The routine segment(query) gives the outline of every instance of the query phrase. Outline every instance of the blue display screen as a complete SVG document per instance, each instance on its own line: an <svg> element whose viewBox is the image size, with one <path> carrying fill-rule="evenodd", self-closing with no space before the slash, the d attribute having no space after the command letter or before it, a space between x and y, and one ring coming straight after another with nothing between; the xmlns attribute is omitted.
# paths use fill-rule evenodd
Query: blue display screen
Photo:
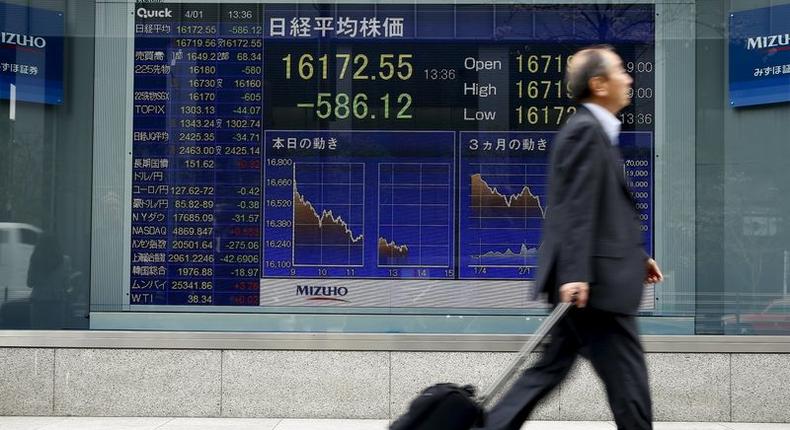
<svg viewBox="0 0 790 430"><path fill-rule="evenodd" d="M524 300L534 278L546 201L547 162L555 133L576 108L562 79L571 54L582 47L606 42L617 50L635 81L631 105L618 115L624 124L620 142L626 175L641 217L647 250L652 251L654 90L654 9L652 5L483 5L181 4L138 4L135 9L131 271L130 304L151 305L402 308L517 308L531 305Z"/></svg>

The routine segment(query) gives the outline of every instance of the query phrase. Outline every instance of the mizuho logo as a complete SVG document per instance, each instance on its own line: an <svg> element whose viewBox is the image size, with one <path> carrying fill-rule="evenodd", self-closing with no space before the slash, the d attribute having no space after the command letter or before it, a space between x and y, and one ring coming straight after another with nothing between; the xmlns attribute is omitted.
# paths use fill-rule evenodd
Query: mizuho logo
<svg viewBox="0 0 790 430"><path fill-rule="evenodd" d="M46 39L42 37L19 34L14 33L0 32L0 43L35 48L44 49L46 46Z"/></svg>
<svg viewBox="0 0 790 430"><path fill-rule="evenodd" d="M790 34L778 34L776 35L751 37L747 39L747 50L773 48L784 47L790 45Z"/></svg>
<svg viewBox="0 0 790 430"><path fill-rule="evenodd" d="M139 18L172 18L172 12L170 9L166 8L162 10L148 10L144 8L138 8L136 13Z"/></svg>
<svg viewBox="0 0 790 430"><path fill-rule="evenodd" d="M345 287L306 285L297 285L296 290L296 296L307 296L307 299L313 301L323 301L348 302L350 300L339 298L348 295L348 289Z"/></svg>

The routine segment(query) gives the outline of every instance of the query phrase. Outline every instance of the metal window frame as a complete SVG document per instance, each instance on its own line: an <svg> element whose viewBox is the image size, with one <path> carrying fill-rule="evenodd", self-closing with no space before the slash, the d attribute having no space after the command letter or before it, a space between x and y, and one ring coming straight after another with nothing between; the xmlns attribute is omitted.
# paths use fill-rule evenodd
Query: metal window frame
<svg viewBox="0 0 790 430"><path fill-rule="evenodd" d="M437 334L379 334L349 333L252 333L248 332L116 331L55 331L5 330L0 332L0 348L67 348L110 349L181 349L226 350L305 350L334 351L386 351L457 352L516 352L530 336L526 335L459 335ZM643 337L643 345L647 353L790 353L790 336L720 336L712 335L672 336L657 335Z"/></svg>

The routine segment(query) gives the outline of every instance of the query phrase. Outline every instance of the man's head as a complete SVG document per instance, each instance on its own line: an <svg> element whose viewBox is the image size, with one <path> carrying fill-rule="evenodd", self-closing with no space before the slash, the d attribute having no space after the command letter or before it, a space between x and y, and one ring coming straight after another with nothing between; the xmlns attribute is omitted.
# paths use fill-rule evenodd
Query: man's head
<svg viewBox="0 0 790 430"><path fill-rule="evenodd" d="M603 45L583 49L574 54L569 64L565 78L572 96L576 102L592 102L600 105L615 114L630 103L629 92L633 80L624 69L622 61L611 46Z"/></svg>

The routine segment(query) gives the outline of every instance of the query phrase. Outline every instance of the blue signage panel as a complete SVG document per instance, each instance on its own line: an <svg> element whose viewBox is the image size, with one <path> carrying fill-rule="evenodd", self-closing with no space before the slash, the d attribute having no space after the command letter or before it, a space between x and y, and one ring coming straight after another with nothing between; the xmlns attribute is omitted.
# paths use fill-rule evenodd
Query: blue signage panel
<svg viewBox="0 0 790 430"><path fill-rule="evenodd" d="M745 106L790 101L790 4L776 6L732 13L730 19L729 77L730 93L730 105L735 106Z"/></svg>
<svg viewBox="0 0 790 430"><path fill-rule="evenodd" d="M0 3L0 98L9 99L11 95L11 85L16 85L16 100L40 103L59 104L63 102L63 46L64 20L62 12Z"/></svg>

